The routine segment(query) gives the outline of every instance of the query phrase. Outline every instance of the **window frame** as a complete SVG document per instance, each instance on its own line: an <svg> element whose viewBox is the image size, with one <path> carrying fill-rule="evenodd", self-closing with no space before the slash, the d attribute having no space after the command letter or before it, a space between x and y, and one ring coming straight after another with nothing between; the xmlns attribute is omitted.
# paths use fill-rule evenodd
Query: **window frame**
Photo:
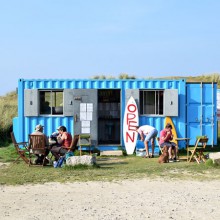
<svg viewBox="0 0 220 220"><path fill-rule="evenodd" d="M140 116L144 116L159 117L163 117L165 115L164 112L164 104L165 98L164 93L165 89L140 89L139 91L139 95L140 111ZM144 97L144 92L153 92L155 93L155 97L154 106L155 106L154 110L155 114L150 114L144 113L144 102L145 104ZM160 113L160 105L159 92L163 92L162 109L163 111L161 115ZM142 101L141 99L141 91L143 94ZM156 93L157 91L158 93L158 94ZM158 95L158 99L157 97Z"/></svg>
<svg viewBox="0 0 220 220"><path fill-rule="evenodd" d="M39 91L38 89L39 95L39 115L42 116L55 116L55 117L59 116L63 116L64 114L64 89L40 89ZM50 103L52 103L50 107L51 107L51 111L50 114L42 114L41 111L41 104L42 106L41 97L41 92L50 92ZM63 97L62 98L63 107L62 112L61 114L57 114L53 113L53 108L57 106L52 106L54 105L53 100L53 93L55 93L56 92L62 92Z"/></svg>

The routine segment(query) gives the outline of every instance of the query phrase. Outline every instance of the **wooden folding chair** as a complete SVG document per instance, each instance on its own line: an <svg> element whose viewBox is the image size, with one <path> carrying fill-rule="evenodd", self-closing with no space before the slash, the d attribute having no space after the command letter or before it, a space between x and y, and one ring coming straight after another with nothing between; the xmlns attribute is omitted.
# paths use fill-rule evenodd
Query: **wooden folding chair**
<svg viewBox="0 0 220 220"><path fill-rule="evenodd" d="M89 151L91 155L91 138L90 134L80 134L79 137L79 143L80 157L82 154L82 147L89 147Z"/></svg>
<svg viewBox="0 0 220 220"><path fill-rule="evenodd" d="M79 135L74 135L74 137L72 139L71 146L70 144L70 149L69 150L73 152L76 150L77 144L79 139Z"/></svg>
<svg viewBox="0 0 220 220"><path fill-rule="evenodd" d="M45 164L46 154L46 149L45 142L46 144L45 137L44 135L40 135L32 134L30 135L29 136L29 152L30 150L29 157L29 167L30 165L34 165L36 164L32 163L31 159L33 155L43 155L43 161L42 166L46 165Z"/></svg>
<svg viewBox="0 0 220 220"><path fill-rule="evenodd" d="M197 163L200 163L201 161L205 162L206 161L204 153L205 148L207 144L208 140L207 136L197 136L196 139L195 146L193 147L187 147L187 161L190 162L191 162L193 158L194 158Z"/></svg>
<svg viewBox="0 0 220 220"><path fill-rule="evenodd" d="M28 142L17 142L15 136L14 137L14 132L12 132L10 133L12 141L17 153L18 153L19 156L17 158L14 162L14 163L18 161L20 158L24 160L25 162L25 163L29 164L29 160L26 156L26 154L29 154L28 146Z"/></svg>

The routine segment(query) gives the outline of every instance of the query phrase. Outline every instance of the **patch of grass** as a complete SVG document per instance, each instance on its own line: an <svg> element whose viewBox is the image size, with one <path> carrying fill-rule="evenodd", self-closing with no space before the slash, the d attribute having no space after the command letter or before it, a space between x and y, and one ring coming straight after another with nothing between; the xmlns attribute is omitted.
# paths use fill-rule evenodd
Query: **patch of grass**
<svg viewBox="0 0 220 220"><path fill-rule="evenodd" d="M80 156L80 151L79 150L75 150L74 152L74 156ZM87 151L82 151L82 155L89 155L89 152Z"/></svg>
<svg viewBox="0 0 220 220"><path fill-rule="evenodd" d="M206 162L206 166L214 166L214 164L212 160L213 159L208 159Z"/></svg>
<svg viewBox="0 0 220 220"><path fill-rule="evenodd" d="M216 167L220 166L216 163L214 163L212 159L208 159L205 164L206 164L206 166Z"/></svg>
<svg viewBox="0 0 220 220"><path fill-rule="evenodd" d="M15 150L15 146L14 148L13 144L11 144L7 147L4 147L0 148L0 162L11 162L15 160L18 156L17 152Z"/></svg>
<svg viewBox="0 0 220 220"><path fill-rule="evenodd" d="M174 163L160 164L157 162L158 158L146 159L135 156L122 156L120 157L97 157L97 165L92 166L78 165L74 167L65 166L62 168L55 168L52 166L38 167L32 166L30 167L21 160L18 164L12 163L8 166L0 167L0 184L15 185L28 184L26 183L32 184L52 182L65 182L88 181L116 181L128 179L153 178L177 179L180 180L220 180L220 166L209 166L205 163L198 164L196 163L189 163L183 160L179 162ZM11 147L0 149L0 161L3 162L13 161L16 157L15 150Z"/></svg>
<svg viewBox="0 0 220 220"><path fill-rule="evenodd" d="M65 170L84 170L95 169L100 168L100 166L96 164L92 165L88 166L90 165L81 164L79 164L74 166L66 165L63 167Z"/></svg>

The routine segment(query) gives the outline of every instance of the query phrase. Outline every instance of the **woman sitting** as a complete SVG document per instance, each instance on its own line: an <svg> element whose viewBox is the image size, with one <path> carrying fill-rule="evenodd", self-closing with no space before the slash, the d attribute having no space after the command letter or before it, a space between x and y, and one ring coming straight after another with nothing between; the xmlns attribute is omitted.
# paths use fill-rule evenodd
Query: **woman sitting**
<svg viewBox="0 0 220 220"><path fill-rule="evenodd" d="M57 137L57 142L62 146L53 146L51 150L51 152L55 158L56 162L58 160L60 156L62 156L66 154L70 148L71 143L72 141L72 137L70 133L68 133L65 126L61 126L57 129L59 133L59 135Z"/></svg>

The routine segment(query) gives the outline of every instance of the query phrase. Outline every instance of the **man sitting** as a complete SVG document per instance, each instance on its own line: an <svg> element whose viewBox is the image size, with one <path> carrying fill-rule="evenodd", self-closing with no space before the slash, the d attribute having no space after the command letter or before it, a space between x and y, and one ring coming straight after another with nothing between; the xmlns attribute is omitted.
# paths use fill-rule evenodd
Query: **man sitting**
<svg viewBox="0 0 220 220"><path fill-rule="evenodd" d="M49 150L48 148L49 144L47 136L43 133L43 128L45 127L40 124L38 124L37 126L36 124L35 131L31 134L34 135L41 135L45 137L46 154L45 156L47 156L49 154ZM35 161L35 164L41 164L43 163L44 155L36 154L37 158ZM45 161L45 165L47 163L49 163L49 161L46 157Z"/></svg>
<svg viewBox="0 0 220 220"><path fill-rule="evenodd" d="M176 147L177 147L175 143L170 141L174 140L173 139L172 130L172 125L169 123L167 123L165 127L165 129L163 129L160 133L160 142L159 142L162 149L165 144L168 148L169 156L169 162L176 162L177 158ZM174 153L174 158L172 158L172 149Z"/></svg>

